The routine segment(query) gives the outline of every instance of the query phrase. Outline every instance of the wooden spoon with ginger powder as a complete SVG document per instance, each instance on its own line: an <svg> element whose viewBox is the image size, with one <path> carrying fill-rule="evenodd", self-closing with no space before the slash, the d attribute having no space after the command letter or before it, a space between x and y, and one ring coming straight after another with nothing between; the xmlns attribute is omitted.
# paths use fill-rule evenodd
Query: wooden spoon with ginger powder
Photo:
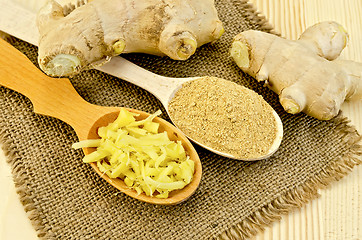
<svg viewBox="0 0 362 240"><path fill-rule="evenodd" d="M230 158L249 161L259 160L267 158L274 154L279 147L283 136L283 128L282 123L278 115L273 109L262 97L253 91L230 81L214 77L174 78L161 76L148 71L120 57L115 57L110 62L98 68L102 71L130 82L148 91L158 98L164 106L172 121L190 140L214 153Z"/></svg>
<svg viewBox="0 0 362 240"><path fill-rule="evenodd" d="M273 154L280 144L282 132L282 125L278 116L271 106L259 95L253 91L230 81L214 77L204 77L193 81L185 83L181 89L177 91L174 97L169 104L169 113L176 126L192 139L210 147L220 152L227 153L238 159L247 160L257 160L265 158Z"/></svg>

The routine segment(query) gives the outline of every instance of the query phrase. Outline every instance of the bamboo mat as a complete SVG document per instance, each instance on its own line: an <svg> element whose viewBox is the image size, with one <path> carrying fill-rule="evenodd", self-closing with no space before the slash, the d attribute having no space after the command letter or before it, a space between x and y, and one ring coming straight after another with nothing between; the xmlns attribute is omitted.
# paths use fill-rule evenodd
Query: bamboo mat
<svg viewBox="0 0 362 240"><path fill-rule="evenodd" d="M320 191L321 197L317 200L313 201L302 209L284 217L280 222L275 224L264 232L258 235L255 239L260 240L273 239L290 240L294 239L309 240L355 240L362 239L362 166L358 166L346 177L338 182L332 183L328 189ZM318 22L328 20L333 20L338 22L343 25L350 35L348 46L341 54L341 58L362 62L362 0L249 0L260 13L265 16L275 29L281 36L290 39L298 39L299 35L308 27ZM341 107L344 113L356 127L359 133L362 133L362 101L346 103Z"/></svg>

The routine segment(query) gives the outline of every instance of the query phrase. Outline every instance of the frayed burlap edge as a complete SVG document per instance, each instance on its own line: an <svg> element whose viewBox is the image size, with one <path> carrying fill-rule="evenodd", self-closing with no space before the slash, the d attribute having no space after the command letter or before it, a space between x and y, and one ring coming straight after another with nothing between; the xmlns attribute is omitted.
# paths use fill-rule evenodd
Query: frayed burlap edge
<svg viewBox="0 0 362 240"><path fill-rule="evenodd" d="M13 140L9 136L9 134L4 126L0 126L0 140L2 149L6 157L6 161L11 167L11 172L13 177L13 181L20 201L23 206L28 218L29 218L32 225L36 231L38 237L41 238L46 236L47 231L42 223L40 214L36 211L34 203L32 199L32 194L27 188L26 182L28 178L26 174L17 163L22 161L18 155L17 151L14 147ZM14 43L15 39L14 37L10 35L0 31L0 38L12 44Z"/></svg>
<svg viewBox="0 0 362 240"><path fill-rule="evenodd" d="M351 172L354 167L362 163L361 157L362 155L362 138L354 127L348 124L351 122L345 117L344 118L341 114L332 120L337 124L337 128L340 132L339 133L345 143L350 145L350 152L337 159L330 165L325 168L317 175L305 182L283 194L258 210L251 215L222 233L215 239L222 240L234 240L238 239L243 240L254 236L258 233L264 231L265 228L271 226L272 223L276 221L280 221L281 217L293 211L294 210L302 208L306 203L319 197L318 190L324 189L332 183L339 180Z"/></svg>
<svg viewBox="0 0 362 240"><path fill-rule="evenodd" d="M34 203L32 199L33 195L27 187L28 177L27 175L17 163L21 162L21 158L18 156L17 149L13 148L14 144L6 129L2 126L1 127L0 136L1 146L6 158L7 163L11 165L11 170L17 194L18 194L20 201L23 206L28 218L30 219L31 223L36 231L38 237L41 238L46 236L46 229L42 223L40 214L36 211Z"/></svg>
<svg viewBox="0 0 362 240"><path fill-rule="evenodd" d="M259 12L255 6L247 0L234 0L233 3L241 7L240 9L241 9L245 10L244 14L245 19L249 20L255 23L261 27L257 30L268 32L280 36L280 35L281 34L274 30L274 26L272 26L272 25L261 12ZM238 2L238 4L235 3Z"/></svg>

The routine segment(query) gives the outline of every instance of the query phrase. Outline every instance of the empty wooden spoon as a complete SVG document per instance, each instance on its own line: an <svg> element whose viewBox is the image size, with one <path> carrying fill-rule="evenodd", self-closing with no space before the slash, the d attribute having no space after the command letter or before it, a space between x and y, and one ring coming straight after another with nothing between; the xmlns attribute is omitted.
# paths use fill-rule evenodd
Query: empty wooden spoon
<svg viewBox="0 0 362 240"><path fill-rule="evenodd" d="M69 124L74 129L80 140L99 138L97 131L99 127L107 125L115 120L121 108L113 107L106 107L90 104L80 97L67 78L52 78L46 75L33 65L28 58L4 40L0 39L0 50L1 54L0 63L0 84L24 95L30 99L33 104L35 113L41 114L57 118ZM187 153L195 163L195 171L192 182L184 188L180 190L172 191L167 199L161 199L140 194L126 186L124 182L120 179L110 178L99 170L95 163L90 164L98 174L108 182L122 192L136 199L149 203L167 205L180 203L190 197L195 191L200 183L202 172L201 162L198 155L193 146L181 131L168 122L160 118L156 117L154 121L160 123L159 132L167 131L169 138L174 141L178 140L182 142ZM147 118L150 114L134 109L126 109L139 115L136 120L141 120ZM83 153L88 154L94 151L94 148L85 148Z"/></svg>

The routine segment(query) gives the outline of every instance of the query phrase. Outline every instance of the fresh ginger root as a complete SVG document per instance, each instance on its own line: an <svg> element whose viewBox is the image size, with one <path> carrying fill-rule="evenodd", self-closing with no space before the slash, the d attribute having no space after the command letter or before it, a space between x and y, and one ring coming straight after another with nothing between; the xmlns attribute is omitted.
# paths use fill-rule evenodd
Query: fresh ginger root
<svg viewBox="0 0 362 240"><path fill-rule="evenodd" d="M218 17L214 4L214 0L205 0L201 1L193 0L188 1L182 0L94 0L76 8L67 15L63 12L67 10L53 0L51 0L38 12L37 23L40 35L38 61L41 69L47 74L53 76L71 76L87 68L91 68L95 65L121 53L139 52L157 55L166 55L175 60L186 60L195 52L197 47L216 40L221 37L224 31L222 24Z"/></svg>
<svg viewBox="0 0 362 240"><path fill-rule="evenodd" d="M280 103L287 112L293 114L303 112L320 120L329 120L337 115L343 102L349 99L362 99L362 63L336 59L347 44L348 35L342 26L334 22L322 22L307 28L297 41L284 39L275 35L253 30L245 31L234 37L230 53L237 65L245 72L260 81L264 81L267 86L279 95Z"/></svg>

